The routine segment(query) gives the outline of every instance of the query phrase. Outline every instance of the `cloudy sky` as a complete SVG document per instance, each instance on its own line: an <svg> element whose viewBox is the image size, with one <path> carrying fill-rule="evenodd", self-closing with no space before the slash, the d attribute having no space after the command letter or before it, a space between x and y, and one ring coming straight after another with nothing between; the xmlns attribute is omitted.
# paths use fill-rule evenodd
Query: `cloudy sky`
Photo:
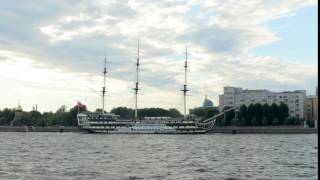
<svg viewBox="0 0 320 180"><path fill-rule="evenodd" d="M40 111L54 111L64 104L69 108L79 100L87 105L91 111L101 106L101 98L99 94L101 90L104 55L108 57L107 98L107 109L117 106L134 107L134 86L137 43L139 38L141 47L141 89L139 100L139 107L158 107L167 108L174 107L182 110L183 100L181 89L183 85L184 46L188 47L190 68L188 74L189 88L188 107L200 106L206 93L215 105L218 105L218 95L222 93L223 86L238 86L251 89L268 89L274 91L305 89L308 94L314 94L318 80L317 23L318 4L316 0L165 0L161 1L147 0L72 0L65 1L43 0L23 1L19 0L0 1L0 108L16 106L20 98L22 107L28 111L37 103Z"/></svg>

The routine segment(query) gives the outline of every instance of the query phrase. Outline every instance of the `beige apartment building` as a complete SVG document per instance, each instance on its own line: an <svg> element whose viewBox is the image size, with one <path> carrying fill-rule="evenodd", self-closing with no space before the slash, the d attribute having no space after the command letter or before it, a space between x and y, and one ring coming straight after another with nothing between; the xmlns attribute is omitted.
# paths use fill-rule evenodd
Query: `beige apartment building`
<svg viewBox="0 0 320 180"><path fill-rule="evenodd" d="M287 91L279 92L274 92L267 90L252 90L244 89L240 87L233 87L227 86L229 87L224 87L224 94L219 96L219 108L220 112L224 107L235 107L239 108L240 106L244 104L247 106L258 103L262 104L266 103L270 105L273 103L279 104L282 102L288 106L289 110L289 116L299 118L306 118L306 105L307 101L306 96L306 90Z"/></svg>

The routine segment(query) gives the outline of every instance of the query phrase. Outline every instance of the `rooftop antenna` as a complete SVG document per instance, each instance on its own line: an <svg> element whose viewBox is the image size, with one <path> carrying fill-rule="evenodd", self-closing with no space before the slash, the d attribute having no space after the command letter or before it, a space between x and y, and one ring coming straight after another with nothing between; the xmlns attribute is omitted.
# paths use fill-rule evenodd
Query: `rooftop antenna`
<svg viewBox="0 0 320 180"><path fill-rule="evenodd" d="M103 75L104 83L102 89L102 114L104 114L105 110L105 100L106 86L105 88L106 84L106 73L107 75L106 67L107 61L106 56L105 54L104 63L104 68Z"/></svg>
<svg viewBox="0 0 320 180"><path fill-rule="evenodd" d="M136 81L134 91L135 89L135 108L134 119L137 120L138 120L138 99L139 83L139 74L140 58L140 44L138 39L137 57L136 68Z"/></svg>
<svg viewBox="0 0 320 180"><path fill-rule="evenodd" d="M187 75L188 59L188 54L187 47L186 45L185 52L185 64L184 68L185 72L185 81L184 85L183 90L180 91L183 91L184 99L184 118L185 120L187 116L186 113L186 97L187 93L189 90L187 88Z"/></svg>

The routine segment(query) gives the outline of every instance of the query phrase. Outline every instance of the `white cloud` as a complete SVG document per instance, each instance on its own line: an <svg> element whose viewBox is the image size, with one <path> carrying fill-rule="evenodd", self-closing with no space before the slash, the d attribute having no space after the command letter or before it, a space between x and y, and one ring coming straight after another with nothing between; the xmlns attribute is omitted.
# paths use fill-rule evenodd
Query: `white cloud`
<svg viewBox="0 0 320 180"><path fill-rule="evenodd" d="M314 64L292 63L286 63L272 57L260 57L250 53L251 49L280 40L276 32L272 32L268 27L268 23L275 19L291 16L300 8L317 5L317 0L272 0L268 1L260 0L241 1L227 0L157 1L137 1L133 0L119 1L80 1L76 5L65 3L59 15L52 18L48 15L41 23L34 23L30 26L23 24L25 31L32 39L25 38L26 43L21 45L14 50L4 46L0 46L1 65L0 80L6 81L12 79L25 82L23 87L30 92L35 84L41 87L34 90L45 97L48 87L54 87L51 92L57 91L61 92L56 99L60 99L61 103L65 102L63 98L59 98L62 92L66 92L64 97L87 96L91 98L85 99L95 106L100 103L88 92L87 86L100 87L98 74L101 70L97 59L104 55L106 49L111 60L110 79L110 106L120 105L126 101L123 105L130 106L133 95L130 90L133 85L134 77L134 63L136 56L136 46L138 37L141 43L141 73L142 83L141 106L182 107L181 89L183 82L183 72L184 46L188 45L190 53L190 66L189 79L191 94L189 105L193 107L201 104L204 94L208 94L217 104L218 95L222 90L222 86L229 85L244 86L250 88L283 89L290 88L307 89L317 78L317 69ZM0 41L11 42L19 42L19 30L12 39L2 36L0 31ZM33 10L41 11L42 7L32 4ZM4 11L15 19L21 16ZM47 66L55 63L56 69ZM168 95L173 98L167 99ZM23 52L29 55L21 54Z"/></svg>
<svg viewBox="0 0 320 180"><path fill-rule="evenodd" d="M1 90L3 95L4 94L8 95L2 99L11 100L10 106L15 106L20 97L24 104L28 104L27 108L29 109L36 104L42 107L41 111L58 109L60 105L65 104L69 107L73 106L77 100L84 101L91 110L101 107L101 102L100 91L102 84L102 77L94 74L74 72L66 72L57 68L49 68L48 65L39 63L36 59L33 59L25 54L9 51L0 50L0 83L8 85L14 83L14 85ZM108 77L106 84L108 93L106 99L108 110L115 106L126 106L131 107L133 104L133 93L132 88L133 82L124 81L119 79ZM141 100L140 107L155 106L160 105L161 107L165 107L169 106L174 107L177 105L175 99L180 98L173 91L160 90L157 88L146 85L142 83L141 98L138 98ZM1 104L1 109L8 106ZM172 97L171 99L165 99L168 95ZM154 99L159 99L157 103L154 103ZM177 98L173 98L173 94L177 96Z"/></svg>

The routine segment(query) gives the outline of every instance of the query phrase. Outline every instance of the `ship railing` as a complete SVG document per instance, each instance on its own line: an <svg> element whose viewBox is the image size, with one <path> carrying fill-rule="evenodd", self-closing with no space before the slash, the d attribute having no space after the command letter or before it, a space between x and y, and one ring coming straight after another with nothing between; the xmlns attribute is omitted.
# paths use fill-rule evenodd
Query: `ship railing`
<svg viewBox="0 0 320 180"><path fill-rule="evenodd" d="M213 128L215 124L216 120L216 119L213 120L205 123L203 122L199 122L199 120L196 120L195 123L197 127L207 130L209 130Z"/></svg>
<svg viewBox="0 0 320 180"><path fill-rule="evenodd" d="M228 109L210 118L206 119L203 121L202 122L204 123L212 121L219 117L223 115L225 115L225 113L231 111L235 109L236 108L231 108L229 109Z"/></svg>
<svg viewBox="0 0 320 180"><path fill-rule="evenodd" d="M235 109L236 108L232 108L228 109L210 118L206 119L205 120L200 122L199 119L196 119L195 123L196 125L197 126L204 129L209 130L213 128L216 122L217 118L223 115L225 115L225 113L231 111Z"/></svg>

